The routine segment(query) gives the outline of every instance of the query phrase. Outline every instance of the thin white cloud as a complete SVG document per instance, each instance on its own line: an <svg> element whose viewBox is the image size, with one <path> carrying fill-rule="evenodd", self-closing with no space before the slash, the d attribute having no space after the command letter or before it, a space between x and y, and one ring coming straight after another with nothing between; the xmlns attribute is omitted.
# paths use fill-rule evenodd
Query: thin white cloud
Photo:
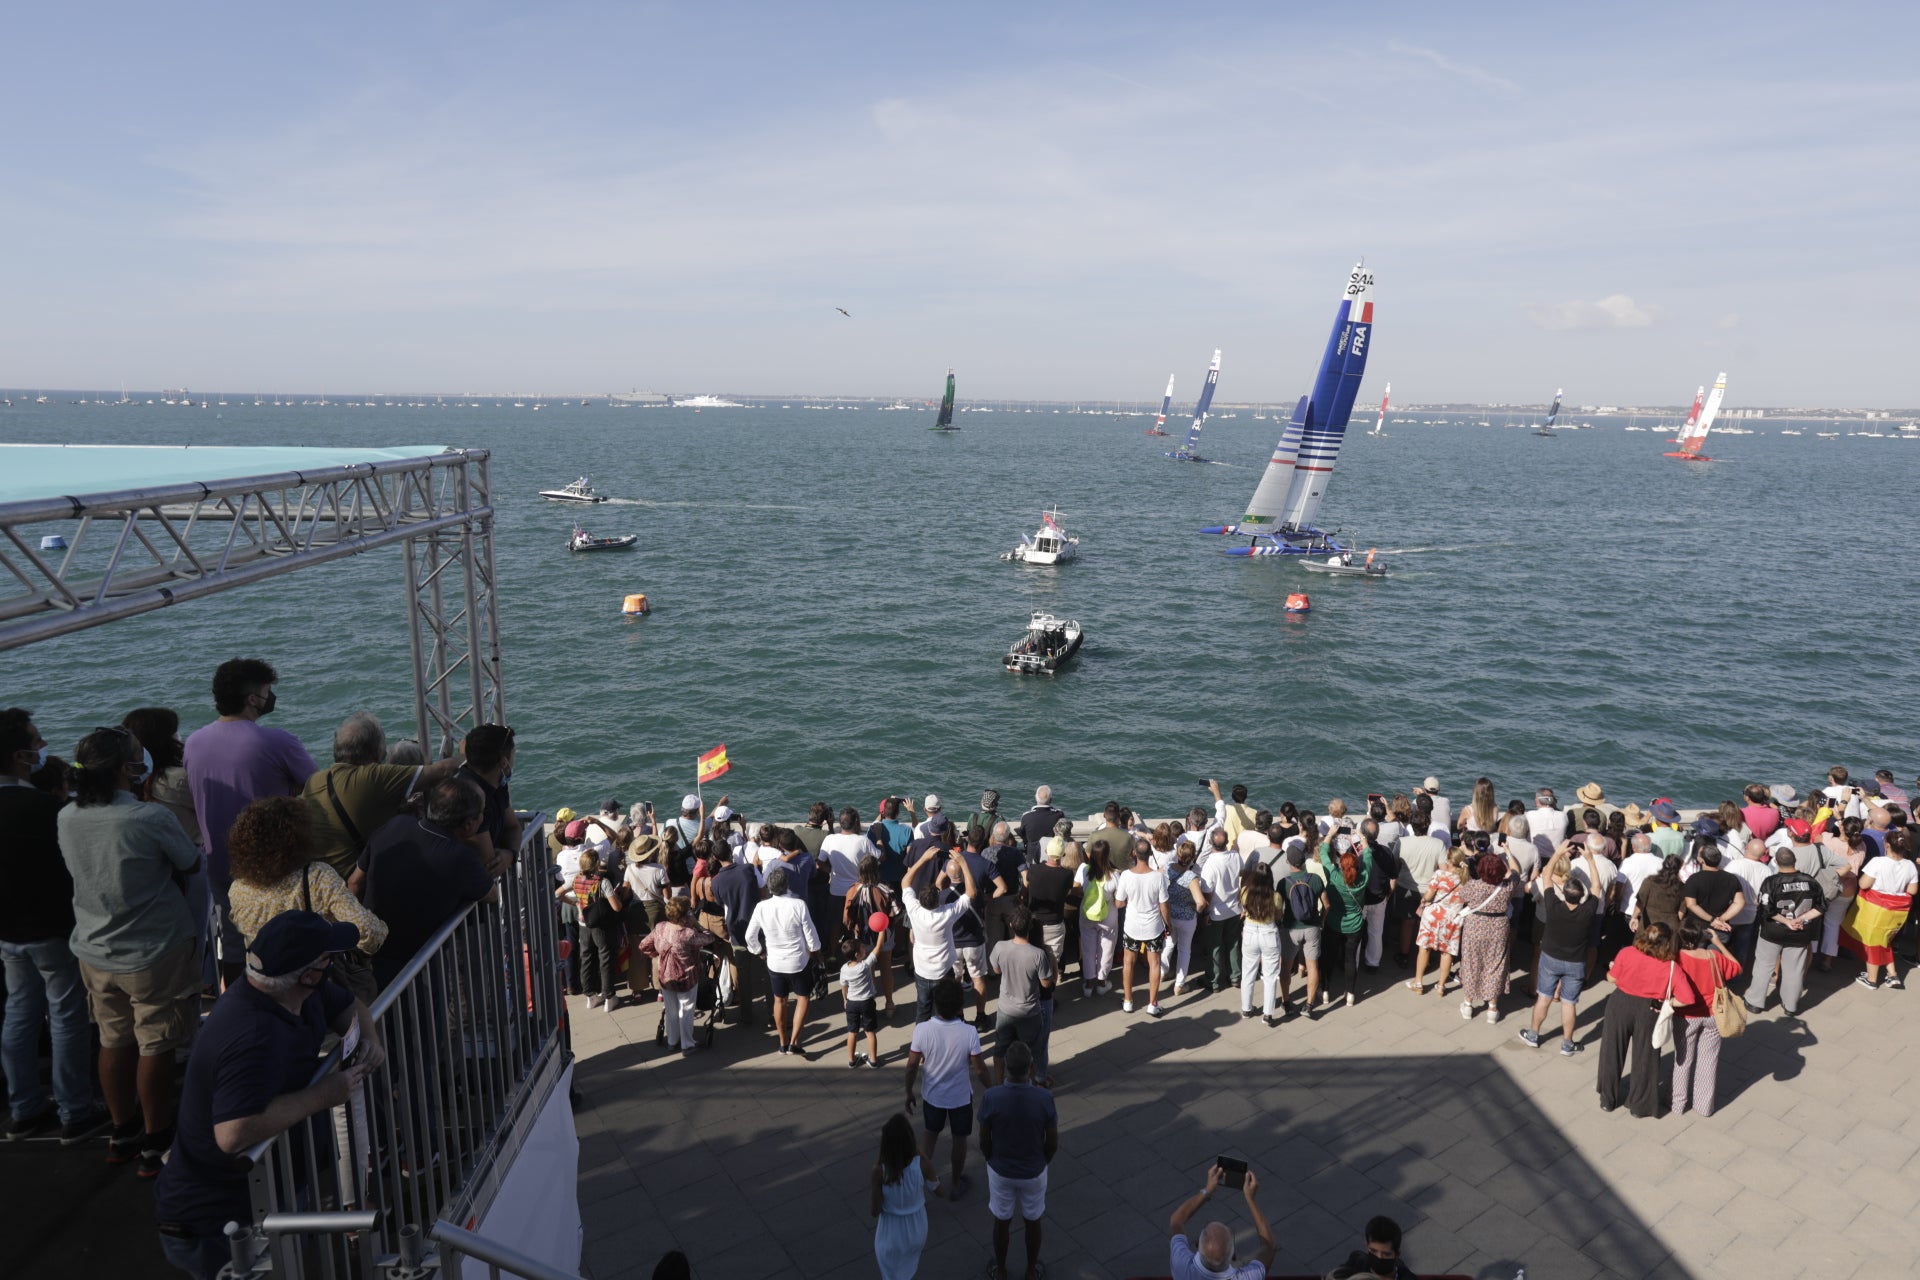
<svg viewBox="0 0 1920 1280"><path fill-rule="evenodd" d="M1633 298L1624 294L1613 294L1592 302L1578 300L1532 307L1528 312L1529 318L1539 327L1554 331L1629 329L1647 328L1654 324L1658 314L1658 307L1638 305Z"/></svg>
<svg viewBox="0 0 1920 1280"><path fill-rule="evenodd" d="M1738 313L1727 313L1719 318L1716 322L1716 328L1727 330L1739 328L1742 322L1742 316Z"/></svg>
<svg viewBox="0 0 1920 1280"><path fill-rule="evenodd" d="M1391 52L1424 61L1440 70L1479 85L1518 95L1524 92L1520 85L1485 69L1455 60L1434 49L1392 41L1388 47Z"/></svg>

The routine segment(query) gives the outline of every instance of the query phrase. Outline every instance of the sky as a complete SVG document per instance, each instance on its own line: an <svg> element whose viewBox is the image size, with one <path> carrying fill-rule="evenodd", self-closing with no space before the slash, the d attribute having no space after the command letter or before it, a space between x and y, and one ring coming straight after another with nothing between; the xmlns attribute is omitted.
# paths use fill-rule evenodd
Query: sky
<svg viewBox="0 0 1920 1280"><path fill-rule="evenodd" d="M965 6L575 3L87 4L16 6L0 93L0 386L342 391L937 394L949 365L973 398L1156 400L1169 371L1195 389L1215 346L1224 350L1220 400L1290 401L1309 382L1348 271L1362 258L1376 275L1377 322L1367 388L1391 378L1400 402L1488 401L1676 404L1726 369L1730 405L1913 406L1920 289L1920 10L1895 4L973 4Z"/></svg>

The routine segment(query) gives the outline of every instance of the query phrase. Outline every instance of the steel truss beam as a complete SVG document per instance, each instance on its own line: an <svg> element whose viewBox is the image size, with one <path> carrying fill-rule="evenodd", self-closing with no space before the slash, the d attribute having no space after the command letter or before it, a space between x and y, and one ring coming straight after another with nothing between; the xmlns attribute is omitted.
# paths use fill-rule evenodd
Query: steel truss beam
<svg viewBox="0 0 1920 1280"><path fill-rule="evenodd" d="M404 546L417 727L421 742L449 749L466 727L504 717L488 451L475 449L317 470L0 504L0 651L10 650L398 543ZM42 551L41 538L56 534L66 538L66 547Z"/></svg>

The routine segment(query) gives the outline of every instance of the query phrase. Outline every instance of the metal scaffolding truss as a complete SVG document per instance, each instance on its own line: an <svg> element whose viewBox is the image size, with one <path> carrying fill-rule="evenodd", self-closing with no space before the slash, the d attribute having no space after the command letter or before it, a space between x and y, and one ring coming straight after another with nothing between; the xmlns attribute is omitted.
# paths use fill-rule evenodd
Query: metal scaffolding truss
<svg viewBox="0 0 1920 1280"><path fill-rule="evenodd" d="M258 476L172 484L154 488L0 503L0 652L395 544L404 545L416 719L421 741L449 751L467 726L504 718L487 450L472 449Z"/></svg>

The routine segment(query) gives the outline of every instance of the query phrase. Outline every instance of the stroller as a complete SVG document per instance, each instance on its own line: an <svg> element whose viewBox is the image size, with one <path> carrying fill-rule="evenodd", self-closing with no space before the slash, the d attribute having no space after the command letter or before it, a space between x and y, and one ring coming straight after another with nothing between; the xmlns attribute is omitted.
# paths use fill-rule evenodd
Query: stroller
<svg viewBox="0 0 1920 1280"><path fill-rule="evenodd" d="M722 979L725 973L725 959L711 951L703 953L704 971L695 988L695 1013L694 1024L697 1035L704 1028L703 1047L711 1048L720 1017ZM655 1045L666 1046L666 1011L663 999L654 1037Z"/></svg>

